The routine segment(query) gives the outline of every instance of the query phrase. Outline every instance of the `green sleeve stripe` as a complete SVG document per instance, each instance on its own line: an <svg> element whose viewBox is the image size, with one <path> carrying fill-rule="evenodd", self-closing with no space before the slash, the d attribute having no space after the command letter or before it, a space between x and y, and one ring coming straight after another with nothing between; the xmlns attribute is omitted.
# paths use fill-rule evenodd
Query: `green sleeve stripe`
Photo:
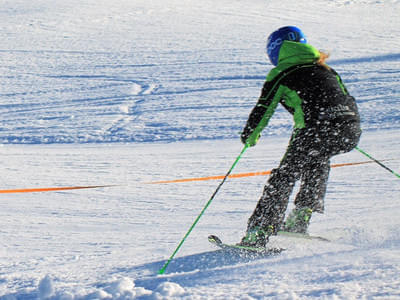
<svg viewBox="0 0 400 300"><path fill-rule="evenodd" d="M345 96L346 94L347 96L348 92L346 88L339 75L336 75L337 80Z"/></svg>
<svg viewBox="0 0 400 300"><path fill-rule="evenodd" d="M247 142L251 145L255 145L257 142L263 129L268 125L270 119L275 111L284 90L280 87L274 96L274 97L271 103L268 107L261 120L250 136L248 137Z"/></svg>
<svg viewBox="0 0 400 300"><path fill-rule="evenodd" d="M287 87L282 85L283 91L284 96L285 94L285 105L294 109L293 117L295 124L294 128L303 128L305 127L304 114L302 107L302 103L303 101L299 96L296 91L292 90L291 89Z"/></svg>

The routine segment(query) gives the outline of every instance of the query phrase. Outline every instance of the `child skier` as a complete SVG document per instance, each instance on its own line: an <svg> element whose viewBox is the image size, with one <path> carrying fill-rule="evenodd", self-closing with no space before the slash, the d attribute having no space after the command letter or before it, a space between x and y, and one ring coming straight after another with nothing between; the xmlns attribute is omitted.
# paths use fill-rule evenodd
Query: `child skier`
<svg viewBox="0 0 400 300"><path fill-rule="evenodd" d="M258 142L261 131L266 127L279 102L293 115L294 128L288 148L278 167L272 171L261 197L252 215L249 219L246 233L239 245L254 246L265 246L269 236L275 234L280 230L303 233L307 232L312 212L324 213L324 199L330 167L330 158L335 155L347 152L355 148L361 135L359 114L355 100L348 92L338 74L324 62L328 56L307 43L305 36L299 28L292 26L279 28L269 36L266 50L271 62L275 67L269 73L257 103L250 114L241 136L242 143L253 146ZM300 189L294 201L295 207L284 223L285 214L290 195L297 180L301 180Z"/></svg>

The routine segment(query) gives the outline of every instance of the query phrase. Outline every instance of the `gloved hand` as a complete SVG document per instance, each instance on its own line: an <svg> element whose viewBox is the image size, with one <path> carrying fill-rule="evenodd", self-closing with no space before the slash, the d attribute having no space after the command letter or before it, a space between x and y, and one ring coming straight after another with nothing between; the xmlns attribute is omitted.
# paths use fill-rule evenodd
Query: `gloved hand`
<svg viewBox="0 0 400 300"><path fill-rule="evenodd" d="M253 133L245 129L242 133L241 136L241 140L243 144L246 144L251 147L256 145L260 137L260 134L256 135L257 134L251 134Z"/></svg>

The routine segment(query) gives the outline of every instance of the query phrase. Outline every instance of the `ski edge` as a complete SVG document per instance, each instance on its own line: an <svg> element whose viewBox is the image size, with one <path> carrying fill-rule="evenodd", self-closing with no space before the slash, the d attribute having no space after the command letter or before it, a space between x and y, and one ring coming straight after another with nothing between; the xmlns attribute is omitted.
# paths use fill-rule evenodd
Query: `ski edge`
<svg viewBox="0 0 400 300"><path fill-rule="evenodd" d="M229 250L236 250L246 252L250 252L260 254L271 255L278 254L285 250L284 248L277 248L273 247L273 248L256 247L252 247L237 245L223 243L221 239L218 236L214 235L209 235L208 238L209 242L214 245L222 249Z"/></svg>

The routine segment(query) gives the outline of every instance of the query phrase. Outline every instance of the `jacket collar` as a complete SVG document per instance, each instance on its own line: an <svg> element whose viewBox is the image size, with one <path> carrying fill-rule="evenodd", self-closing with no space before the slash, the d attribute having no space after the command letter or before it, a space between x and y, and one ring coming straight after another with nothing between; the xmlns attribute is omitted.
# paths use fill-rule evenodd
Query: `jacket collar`
<svg viewBox="0 0 400 300"><path fill-rule="evenodd" d="M279 52L278 65L270 71L267 77L267 82L272 80L283 71L293 66L301 64L314 63L318 60L320 56L320 52L314 47L312 45L289 41L284 41Z"/></svg>

